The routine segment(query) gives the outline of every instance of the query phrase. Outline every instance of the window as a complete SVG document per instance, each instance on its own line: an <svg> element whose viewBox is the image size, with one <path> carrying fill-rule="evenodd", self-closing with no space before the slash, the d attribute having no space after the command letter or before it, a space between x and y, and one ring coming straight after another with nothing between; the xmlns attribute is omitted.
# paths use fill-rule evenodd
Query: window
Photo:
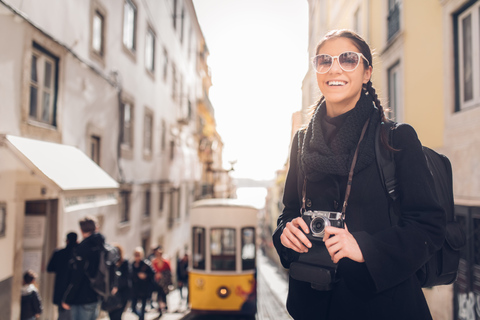
<svg viewBox="0 0 480 320"><path fill-rule="evenodd" d="M466 206L455 206L455 218L465 232L467 241L465 246L460 251L460 259L457 279L454 284L454 293L457 312L455 319L462 319L462 314L464 315L471 311L471 307L469 307L468 302L471 298L472 303L475 304L475 297L480 296L480 289L478 285L478 279L480 279L480 207Z"/></svg>
<svg viewBox="0 0 480 320"><path fill-rule="evenodd" d="M100 165L100 144L101 138L98 136L92 135L90 138L90 145L91 159L96 163L99 165Z"/></svg>
<svg viewBox="0 0 480 320"><path fill-rule="evenodd" d="M242 249L241 253L242 263L242 270L248 270L255 269L255 229L252 227L242 228Z"/></svg>
<svg viewBox="0 0 480 320"><path fill-rule="evenodd" d="M400 78L400 63L398 62L388 69L388 96L389 118L395 119L399 122L399 114L401 106L400 105L400 99L401 95L400 90L401 83Z"/></svg>
<svg viewBox="0 0 480 320"><path fill-rule="evenodd" d="M231 228L211 228L210 239L211 263L211 271L233 271L236 269L235 262L235 229Z"/></svg>
<svg viewBox="0 0 480 320"><path fill-rule="evenodd" d="M161 150L164 151L165 151L167 142L167 128L165 120L162 120L161 129Z"/></svg>
<svg viewBox="0 0 480 320"><path fill-rule="evenodd" d="M205 239L205 228L197 227L192 227L192 255L193 269L205 270L205 250L206 246Z"/></svg>
<svg viewBox="0 0 480 320"><path fill-rule="evenodd" d="M30 119L45 123L56 127L56 104L57 96L58 74L58 59L36 44L34 42L32 51L30 77L29 114Z"/></svg>
<svg viewBox="0 0 480 320"><path fill-rule="evenodd" d="M168 53L166 49L165 48L163 49L164 57L163 74L163 80L165 81L167 80L168 70Z"/></svg>
<svg viewBox="0 0 480 320"><path fill-rule="evenodd" d="M145 191L144 194L144 207L143 214L145 217L149 217L151 212L151 193L150 186L147 186Z"/></svg>
<svg viewBox="0 0 480 320"><path fill-rule="evenodd" d="M153 114L150 110L146 110L144 122L144 155L151 156L153 152L152 147L153 149Z"/></svg>
<svg viewBox="0 0 480 320"><path fill-rule="evenodd" d="M175 156L175 142L174 140L170 140L170 155L169 157L170 161L173 161Z"/></svg>
<svg viewBox="0 0 480 320"><path fill-rule="evenodd" d="M456 50L456 61L457 79L456 84L457 88L457 98L456 109L457 111L480 105L480 62L478 58L478 53L480 49L480 2L477 2L456 16L456 21L458 33L455 40L458 50Z"/></svg>
<svg viewBox="0 0 480 320"><path fill-rule="evenodd" d="M173 6L172 18L173 27L176 31L177 25L176 21L177 15L177 0L172 0L172 8Z"/></svg>
<svg viewBox="0 0 480 320"><path fill-rule="evenodd" d="M95 10L93 17L92 26L92 44L91 42L93 52L97 55L101 57L105 56L104 55L104 24L105 26L104 19L105 21L104 16L99 10Z"/></svg>
<svg viewBox="0 0 480 320"><path fill-rule="evenodd" d="M173 101L176 101L177 97L177 81L176 67L174 63L172 63L172 91L171 96Z"/></svg>
<svg viewBox="0 0 480 320"><path fill-rule="evenodd" d="M123 32L123 42L124 46L132 52L136 51L136 28L137 12L137 8L131 0L126 0L124 4L124 9Z"/></svg>
<svg viewBox="0 0 480 320"><path fill-rule="evenodd" d="M6 234L6 204L4 203L0 203L0 237L4 237Z"/></svg>
<svg viewBox="0 0 480 320"><path fill-rule="evenodd" d="M133 148L133 108L131 103L127 102L126 101L123 105L122 112L122 145L130 149Z"/></svg>
<svg viewBox="0 0 480 320"><path fill-rule="evenodd" d="M175 188L171 188L170 191L169 207L168 224L168 229L172 228L176 220L177 221L178 221L179 213L179 190L181 189Z"/></svg>
<svg viewBox="0 0 480 320"><path fill-rule="evenodd" d="M184 38L185 18L185 9L186 8L182 7L180 19L181 19L180 30L180 41L183 45Z"/></svg>
<svg viewBox="0 0 480 320"><path fill-rule="evenodd" d="M151 28L147 28L146 38L145 59L145 64L146 68L149 72L153 74L155 69L155 34Z"/></svg>
<svg viewBox="0 0 480 320"><path fill-rule="evenodd" d="M120 215L121 213L120 220L122 222L126 222L130 221L130 199L131 191L129 190L123 190L121 192L120 190L121 206Z"/></svg>
<svg viewBox="0 0 480 320"><path fill-rule="evenodd" d="M160 186L159 199L159 207L160 213L162 213L164 209L165 195L165 191L163 187L164 186Z"/></svg>
<svg viewBox="0 0 480 320"><path fill-rule="evenodd" d="M388 34L387 35L387 40L389 40L400 31L400 0L388 0L388 11L387 24L388 22L387 30Z"/></svg>

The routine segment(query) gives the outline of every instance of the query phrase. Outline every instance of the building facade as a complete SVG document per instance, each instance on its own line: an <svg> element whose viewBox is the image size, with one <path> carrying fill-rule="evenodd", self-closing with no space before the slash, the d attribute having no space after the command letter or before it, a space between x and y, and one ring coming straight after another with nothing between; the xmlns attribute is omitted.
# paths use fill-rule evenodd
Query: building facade
<svg viewBox="0 0 480 320"><path fill-rule="evenodd" d="M162 245L174 268L176 259L187 250L189 230L188 219L190 203L197 199L206 169L200 158L203 125L198 111L208 98L211 77L206 60L208 52L191 0L146 1L130 0L115 1L93 0L75 2L0 0L0 29L9 31L0 33L0 95L0 191L0 248L7 262L0 267L0 305L7 319L19 319L21 277L24 269L32 268L39 273L39 287L46 306L43 319L52 318L55 311L51 305L53 277L44 270L54 249L65 245L65 235L72 230L79 233L78 220L88 214L95 215L108 242L122 244L129 259L135 247L141 246L148 252L152 246ZM213 125L210 131L216 142L222 142ZM221 147L212 150L212 158L221 158Z"/></svg>

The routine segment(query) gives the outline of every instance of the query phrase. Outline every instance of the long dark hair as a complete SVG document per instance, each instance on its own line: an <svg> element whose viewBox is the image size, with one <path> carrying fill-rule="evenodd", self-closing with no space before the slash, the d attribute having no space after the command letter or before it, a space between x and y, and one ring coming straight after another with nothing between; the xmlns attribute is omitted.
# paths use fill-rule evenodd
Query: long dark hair
<svg viewBox="0 0 480 320"><path fill-rule="evenodd" d="M337 38L348 38L356 48L364 55L368 62L364 59L362 59L365 69L371 66L373 69L373 62L372 53L369 46L363 38L353 31L346 29L341 29L337 30L333 30L327 33L324 37L317 45L315 51L315 55L317 55L324 43L329 40ZM380 113L381 121L385 123L390 121L387 117L385 113L386 110L382 106L371 80L364 84L362 89L370 94L376 107ZM382 143L388 150L395 151L393 147L389 145L388 133L383 125L380 136ZM313 106L315 108L321 105L325 99L323 94Z"/></svg>

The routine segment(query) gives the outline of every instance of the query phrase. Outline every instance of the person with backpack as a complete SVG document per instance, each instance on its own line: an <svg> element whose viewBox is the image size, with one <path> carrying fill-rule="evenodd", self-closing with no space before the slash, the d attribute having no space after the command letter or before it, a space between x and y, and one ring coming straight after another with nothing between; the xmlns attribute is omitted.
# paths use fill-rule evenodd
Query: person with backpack
<svg viewBox="0 0 480 320"><path fill-rule="evenodd" d="M444 243L446 226L445 212L437 198L432 177L416 132L409 124L398 124L390 142L385 123L389 122L371 81L373 66L372 54L367 42L351 30L332 30L318 43L312 63L322 96L314 106L312 118L306 127L299 130L293 138L283 198L284 208L272 237L274 244L283 266L289 269L289 285L286 309L294 319L362 319L377 320L432 319L417 272ZM379 128L382 148L393 154L395 161L398 198L395 202L397 217L393 219L390 212L392 206L377 164L375 151L376 129Z"/></svg>
<svg viewBox="0 0 480 320"><path fill-rule="evenodd" d="M77 233L73 232L69 232L66 237L66 247L55 250L50 259L47 268L47 272L51 273L55 273L55 277L53 297L53 303L58 306L58 320L71 320L71 310L65 310L62 306L62 299L70 281L71 273L70 265L73 261L74 254L74 250L78 244L77 239Z"/></svg>
<svg viewBox="0 0 480 320"><path fill-rule="evenodd" d="M62 301L62 307L67 310L71 310L72 320L94 320L98 318L100 303L100 298L98 293L94 289L89 278L94 278L98 273L100 258L100 253L105 243L105 237L97 231L97 219L92 216L87 216L79 221L79 225L83 239L76 248L74 260L72 268L72 276Z"/></svg>
<svg viewBox="0 0 480 320"><path fill-rule="evenodd" d="M132 293L131 307L133 313L139 316L139 320L145 320L145 310L148 298L151 297L151 294L154 281L154 275L155 273L149 260L144 258L144 250L141 246L134 249L134 258L131 264ZM139 310L136 303L141 302L141 307Z"/></svg>
<svg viewBox="0 0 480 320"><path fill-rule="evenodd" d="M117 282L118 283L116 295L118 296L121 303L119 307L109 311L109 316L110 320L121 320L124 311L127 303L131 296L131 288L132 290L131 281L131 274L129 261L124 258L124 250L122 246L118 244L114 244L114 247L118 250L119 254L119 258L116 264L116 269L118 274L119 274Z"/></svg>

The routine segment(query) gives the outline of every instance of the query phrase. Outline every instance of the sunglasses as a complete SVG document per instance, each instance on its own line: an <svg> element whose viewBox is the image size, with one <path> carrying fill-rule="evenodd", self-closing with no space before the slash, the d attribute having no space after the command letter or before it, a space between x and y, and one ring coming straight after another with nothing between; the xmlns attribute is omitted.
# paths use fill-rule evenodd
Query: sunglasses
<svg viewBox="0 0 480 320"><path fill-rule="evenodd" d="M337 56L332 56L325 54L316 55L312 60L313 67L316 72L320 74L324 74L328 72L331 68L335 59L337 60L341 69L347 72L353 71L357 68L360 63L361 58L365 59L370 66L369 60L362 54L350 51L345 52Z"/></svg>

